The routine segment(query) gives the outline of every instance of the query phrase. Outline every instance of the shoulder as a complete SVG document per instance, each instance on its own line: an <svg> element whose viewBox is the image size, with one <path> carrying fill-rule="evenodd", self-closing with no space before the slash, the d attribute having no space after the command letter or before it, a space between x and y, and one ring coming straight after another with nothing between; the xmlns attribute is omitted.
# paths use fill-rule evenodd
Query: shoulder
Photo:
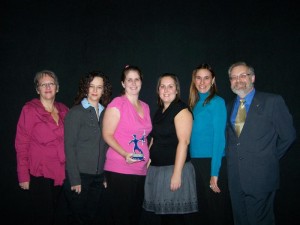
<svg viewBox="0 0 300 225"><path fill-rule="evenodd" d="M145 108L149 109L149 105L143 101L141 99L140 102L143 108Z"/></svg>
<svg viewBox="0 0 300 225"><path fill-rule="evenodd" d="M180 101L174 103L174 109L175 115L182 111L182 110L187 109L187 111L191 111L190 110L187 104L181 100L178 100Z"/></svg>
<svg viewBox="0 0 300 225"><path fill-rule="evenodd" d="M78 105L74 105L70 110L70 112L76 113L80 113L84 112L89 108L85 109L82 105L83 104L76 104Z"/></svg>
<svg viewBox="0 0 300 225"><path fill-rule="evenodd" d="M74 106L68 111L68 112L66 116L66 118L71 117L75 117L83 113L84 111L84 109L81 104L79 104Z"/></svg>
<svg viewBox="0 0 300 225"><path fill-rule="evenodd" d="M27 109L33 108L37 108L42 107L42 105L40 101L41 100L34 98L36 99L33 99L25 103L26 104L22 107L25 108L29 108Z"/></svg>
<svg viewBox="0 0 300 225"><path fill-rule="evenodd" d="M272 93L267 92L255 91L255 95L253 96L258 97L271 98L275 98L280 96L280 95Z"/></svg>
<svg viewBox="0 0 300 225"><path fill-rule="evenodd" d="M193 115L192 114L188 106L187 105L187 104L181 102L180 104L179 102L177 109L174 113L175 123L177 120L177 122L181 121L185 123L187 126L188 124L188 122L192 122Z"/></svg>
<svg viewBox="0 0 300 225"><path fill-rule="evenodd" d="M280 101L280 102L284 101L282 96L278 94L271 93L265 92L256 91L254 97L255 98L259 100L266 101Z"/></svg>
<svg viewBox="0 0 300 225"><path fill-rule="evenodd" d="M119 97L115 97L108 105L107 108L111 108L114 107L118 108L122 106L125 102L126 99L122 96L117 96Z"/></svg>
<svg viewBox="0 0 300 225"><path fill-rule="evenodd" d="M60 102L56 102L56 106L58 107L60 112L65 112L69 111L69 108L64 104Z"/></svg>
<svg viewBox="0 0 300 225"><path fill-rule="evenodd" d="M225 100L221 97L219 95L215 95L211 100L212 103L215 104L220 104L225 105Z"/></svg>
<svg viewBox="0 0 300 225"><path fill-rule="evenodd" d="M36 99L29 100L31 101L26 102L22 108L22 114L37 114L35 113L41 114L45 113L44 107L43 107L41 102L39 101L41 100L34 98Z"/></svg>
<svg viewBox="0 0 300 225"><path fill-rule="evenodd" d="M226 117L227 110L226 107L225 100L221 97L217 95L215 95L208 104L207 106L208 108L208 113L214 115L214 118L223 118L224 115ZM208 114L207 115L208 117Z"/></svg>
<svg viewBox="0 0 300 225"><path fill-rule="evenodd" d="M181 100L180 100L175 104L177 104L177 108L182 109L189 108L187 104Z"/></svg>

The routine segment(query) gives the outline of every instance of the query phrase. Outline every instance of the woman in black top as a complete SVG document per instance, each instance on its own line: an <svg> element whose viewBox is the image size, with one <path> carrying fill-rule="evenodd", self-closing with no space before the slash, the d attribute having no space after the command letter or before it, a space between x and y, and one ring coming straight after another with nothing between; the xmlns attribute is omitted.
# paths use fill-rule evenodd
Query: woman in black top
<svg viewBox="0 0 300 225"><path fill-rule="evenodd" d="M152 137L150 151L151 163L146 177L145 190L145 195L143 207L147 211L153 212L161 215L161 220L163 225L170 224L186 224L184 214L192 213L198 211L194 168L190 161L188 150L192 126L192 115L186 104L180 100L180 88L178 78L172 74L163 74L158 81L157 87L158 103L159 107L153 119L153 129L150 135Z"/></svg>

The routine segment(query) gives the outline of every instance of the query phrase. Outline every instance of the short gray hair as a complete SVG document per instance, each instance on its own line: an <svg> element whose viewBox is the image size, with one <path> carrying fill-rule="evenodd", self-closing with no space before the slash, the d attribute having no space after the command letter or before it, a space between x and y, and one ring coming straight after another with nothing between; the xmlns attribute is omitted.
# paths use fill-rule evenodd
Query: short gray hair
<svg viewBox="0 0 300 225"><path fill-rule="evenodd" d="M37 72L34 78L34 82L36 89L39 85L39 81L42 77L47 76L49 76L54 79L54 81L57 87L59 86L59 84L58 79L56 75L53 71L47 70L43 70L38 72Z"/></svg>
<svg viewBox="0 0 300 225"><path fill-rule="evenodd" d="M232 69L238 66L244 66L248 68L249 69L249 73L252 75L255 75L254 69L253 67L249 65L245 62L239 61L241 62L237 62L231 65L228 70L228 74L230 77Z"/></svg>

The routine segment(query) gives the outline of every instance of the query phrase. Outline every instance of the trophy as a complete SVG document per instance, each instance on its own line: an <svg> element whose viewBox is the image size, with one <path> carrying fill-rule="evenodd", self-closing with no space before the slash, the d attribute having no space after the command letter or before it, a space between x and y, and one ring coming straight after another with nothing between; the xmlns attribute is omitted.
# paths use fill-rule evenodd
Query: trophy
<svg viewBox="0 0 300 225"><path fill-rule="evenodd" d="M144 133L142 137L143 138L138 139L136 135L134 134L133 133L133 138L129 143L129 144L133 143L134 144L133 147L133 154L131 158L135 160L143 161L145 160L143 152L139 146L138 143L141 142L142 144L142 146L145 141L145 130Z"/></svg>

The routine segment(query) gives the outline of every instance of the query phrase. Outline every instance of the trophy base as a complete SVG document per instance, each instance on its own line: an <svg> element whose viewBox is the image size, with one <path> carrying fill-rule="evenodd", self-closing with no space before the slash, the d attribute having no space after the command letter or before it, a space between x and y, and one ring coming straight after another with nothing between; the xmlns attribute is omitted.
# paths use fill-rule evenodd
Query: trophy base
<svg viewBox="0 0 300 225"><path fill-rule="evenodd" d="M144 155L142 154L133 154L132 157L132 159L137 160L142 160L140 161L144 160Z"/></svg>

